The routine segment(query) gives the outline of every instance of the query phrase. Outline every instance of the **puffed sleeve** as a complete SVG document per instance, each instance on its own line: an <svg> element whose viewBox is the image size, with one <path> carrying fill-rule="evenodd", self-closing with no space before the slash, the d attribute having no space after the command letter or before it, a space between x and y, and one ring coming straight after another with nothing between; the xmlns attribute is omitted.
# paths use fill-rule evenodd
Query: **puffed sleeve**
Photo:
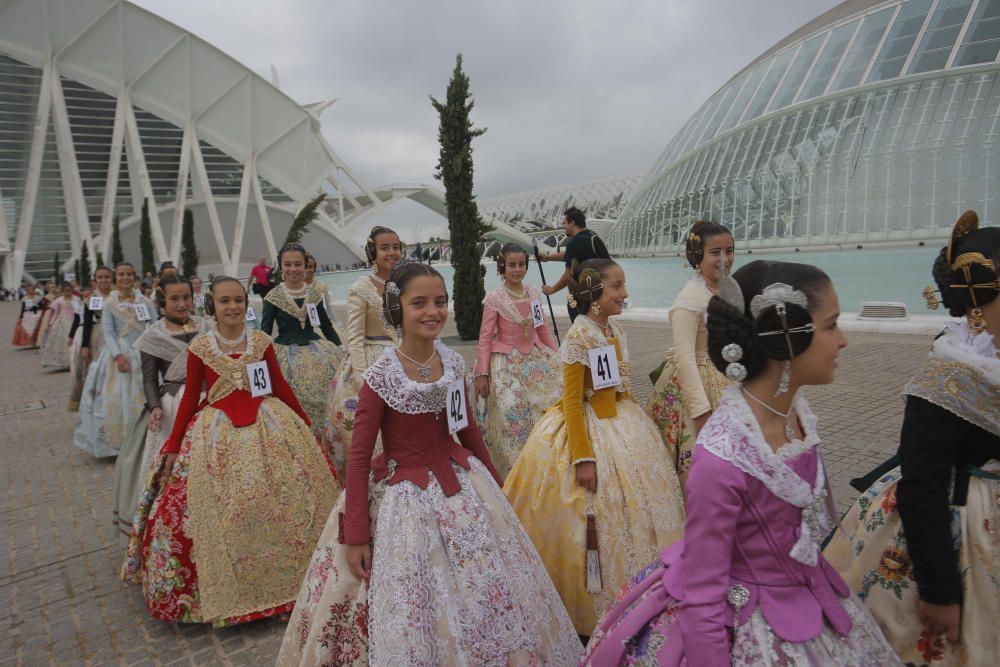
<svg viewBox="0 0 1000 667"><path fill-rule="evenodd" d="M921 398L907 396L899 450L902 477L897 487L897 505L904 531L920 598L929 603L943 605L963 602L962 581L952 539L949 489L961 444L972 426L950 412Z"/></svg>
<svg viewBox="0 0 1000 667"><path fill-rule="evenodd" d="M734 537L739 516L743 504L741 492L745 484L744 476L730 464L698 446L695 451L691 470L686 487L687 499L684 548L682 563L684 578L684 603L679 618L687 664L703 667L727 666L731 664L728 632L725 624Z"/></svg>
<svg viewBox="0 0 1000 667"><path fill-rule="evenodd" d="M366 370L366 359L364 351L365 328L369 303L357 290L352 287L347 290L347 343L354 374L359 381L362 373Z"/></svg>
<svg viewBox="0 0 1000 667"><path fill-rule="evenodd" d="M574 464L584 461L595 461L590 441L584 414L583 406L585 379L588 368L580 363L567 364L563 363L563 394L561 402L565 419L572 462Z"/></svg>
<svg viewBox="0 0 1000 667"><path fill-rule="evenodd" d="M704 390L696 361L695 348L698 331L703 315L697 312L682 308L671 308L670 315L673 337L673 347L685 410L691 417L698 417L710 411L711 405Z"/></svg>
<svg viewBox="0 0 1000 667"><path fill-rule="evenodd" d="M187 361L187 370L185 382L185 391L178 407L177 414L170 436L161 449L161 454L178 453L188 424L197 411L199 400L204 379L204 364L199 357L189 350Z"/></svg>
<svg viewBox="0 0 1000 667"><path fill-rule="evenodd" d="M468 382L465 394L466 405L465 409L469 419L469 425L457 432L458 438L463 447L471 451L474 456L482 462L499 486L503 486L503 478L496 469L492 461L475 418L475 414L470 403Z"/></svg>
<svg viewBox="0 0 1000 667"><path fill-rule="evenodd" d="M492 347L497 324L498 316L497 312L491 307L484 305L480 332L478 341L476 362L474 369L474 378L483 375L489 376L490 362L490 357L492 353Z"/></svg>
<svg viewBox="0 0 1000 667"><path fill-rule="evenodd" d="M359 393L358 405L347 464L346 498L343 536L344 542L351 545L368 545L370 537L368 492L369 474L376 438L381 427L386 405L381 397L364 382Z"/></svg>

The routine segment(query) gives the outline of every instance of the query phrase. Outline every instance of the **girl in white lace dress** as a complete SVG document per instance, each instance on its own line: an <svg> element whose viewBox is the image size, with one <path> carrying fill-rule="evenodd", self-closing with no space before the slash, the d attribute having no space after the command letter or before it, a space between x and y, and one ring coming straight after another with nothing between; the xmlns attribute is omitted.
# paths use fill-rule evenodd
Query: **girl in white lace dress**
<svg viewBox="0 0 1000 667"><path fill-rule="evenodd" d="M447 319L447 292L440 274L426 265L410 264L397 268L385 286L385 318L404 331L399 350L389 349L364 373L348 462L348 487L332 513L308 569L278 657L278 665L576 665L582 652L576 633L539 556L508 503L471 411L462 358L435 339ZM372 459L376 436L381 430L384 453Z"/></svg>

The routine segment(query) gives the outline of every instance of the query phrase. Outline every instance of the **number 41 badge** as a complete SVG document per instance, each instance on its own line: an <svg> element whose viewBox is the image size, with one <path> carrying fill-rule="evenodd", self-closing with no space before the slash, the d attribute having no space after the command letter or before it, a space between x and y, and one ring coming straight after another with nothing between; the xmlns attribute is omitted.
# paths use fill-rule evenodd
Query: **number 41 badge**
<svg viewBox="0 0 1000 667"><path fill-rule="evenodd" d="M621 381L620 372L615 348L612 344L588 350L592 382L594 390L598 390L620 385Z"/></svg>

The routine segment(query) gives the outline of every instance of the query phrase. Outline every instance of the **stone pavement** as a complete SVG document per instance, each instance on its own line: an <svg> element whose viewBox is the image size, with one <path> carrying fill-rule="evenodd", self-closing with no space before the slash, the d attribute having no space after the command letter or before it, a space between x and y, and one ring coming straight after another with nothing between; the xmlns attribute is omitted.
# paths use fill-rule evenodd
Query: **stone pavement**
<svg viewBox="0 0 1000 667"><path fill-rule="evenodd" d="M6 340L13 330L17 305L0 302L0 451L0 515L3 523L0 544L0 667L19 665L192 665L272 665L285 627L275 620L218 630L200 626L174 626L149 619L139 588L122 585L117 576L122 556L112 532L110 510L114 462L98 461L71 445L77 415L68 412L69 374L42 372L37 351L13 349ZM842 354L837 384L808 391L818 416L833 487L843 510L853 499L846 480L867 471L894 451L903 413L899 390L922 361L931 341L922 337L850 334L851 345ZM669 331L655 324L629 322L625 324L635 372L636 393L643 402L650 391L647 373L659 363L670 340ZM475 344L458 344L452 327L446 342L461 350L471 364ZM563 319L559 327L564 333L569 323Z"/></svg>

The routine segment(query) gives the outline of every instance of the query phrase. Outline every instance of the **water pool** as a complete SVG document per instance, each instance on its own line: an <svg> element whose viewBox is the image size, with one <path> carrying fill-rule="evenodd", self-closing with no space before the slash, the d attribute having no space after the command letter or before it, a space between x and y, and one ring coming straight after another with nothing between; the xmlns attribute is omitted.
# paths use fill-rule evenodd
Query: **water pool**
<svg viewBox="0 0 1000 667"><path fill-rule="evenodd" d="M931 283L931 265L939 250L938 243L924 247L898 248L868 248L860 250L779 253L737 254L736 267L755 259L794 261L816 265L830 275L837 289L843 312L858 312L863 301L896 301L905 303L911 314L930 314L920 293L923 288ZM669 308L675 296L693 273L678 256L652 258L627 258L619 260L626 273L630 305L647 308ZM329 286L335 300L344 300L347 289L363 272L351 271L323 274L318 277ZM548 283L555 282L563 266L546 262L543 266ZM492 264L487 264L486 290L499 286L500 280ZM443 274L450 288L454 271L450 265L438 264L436 268ZM540 286L538 269L532 262L527 280L531 285ZM553 307L565 307L565 290L553 299Z"/></svg>

